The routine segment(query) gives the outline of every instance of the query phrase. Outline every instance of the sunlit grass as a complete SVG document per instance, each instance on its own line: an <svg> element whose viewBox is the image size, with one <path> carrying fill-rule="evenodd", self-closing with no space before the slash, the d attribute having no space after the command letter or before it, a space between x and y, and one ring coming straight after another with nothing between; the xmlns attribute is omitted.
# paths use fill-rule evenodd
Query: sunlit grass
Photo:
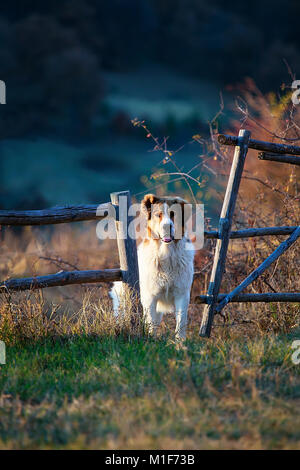
<svg viewBox="0 0 300 470"><path fill-rule="evenodd" d="M295 335L262 337L245 341L231 334L226 338L204 341L195 337L188 340L185 348L178 350L169 335L156 340L143 336L69 336L15 344L7 348L7 365L1 366L0 387L0 438L1 448L179 448L299 448L300 444L300 367L292 364L290 344Z"/></svg>

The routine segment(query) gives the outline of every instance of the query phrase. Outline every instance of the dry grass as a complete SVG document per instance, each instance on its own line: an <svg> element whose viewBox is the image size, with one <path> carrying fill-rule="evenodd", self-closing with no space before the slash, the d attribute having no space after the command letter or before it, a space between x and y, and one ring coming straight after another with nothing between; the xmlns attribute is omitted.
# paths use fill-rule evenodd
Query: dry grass
<svg viewBox="0 0 300 470"><path fill-rule="evenodd" d="M196 335L190 336L184 349L177 349L171 335L164 334L157 340L149 339L142 330L132 329L127 322L120 330L101 323L85 326L87 317L83 316L79 325L75 324L73 334L50 336L37 339L17 341L10 345L7 352L7 365L1 367L0 386L0 447L7 449L31 448L106 449L289 449L300 448L299 381L299 366L293 365L290 358L292 341L300 331L295 331L295 335L266 335L249 338L226 329L209 341L201 341Z"/></svg>

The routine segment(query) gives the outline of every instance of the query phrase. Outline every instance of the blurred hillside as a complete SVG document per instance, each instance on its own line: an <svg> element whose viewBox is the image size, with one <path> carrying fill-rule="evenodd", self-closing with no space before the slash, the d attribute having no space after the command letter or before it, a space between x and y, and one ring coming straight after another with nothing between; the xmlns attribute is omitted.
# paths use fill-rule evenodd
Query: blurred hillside
<svg viewBox="0 0 300 470"><path fill-rule="evenodd" d="M129 120L135 117L148 119L159 136L170 136L175 149L183 144L195 133L208 134L207 121L212 119L219 107L219 90L251 76L263 91L277 89L283 81L291 82L284 59L297 74L299 63L297 24L300 6L296 1L253 1L250 5L232 1L172 0L111 0L107 2L92 0L56 1L46 2L13 0L2 5L0 16L0 44L1 78L7 84L7 105L1 106L0 121L1 144L0 149L0 206L7 208L31 207L36 208L57 204L96 202L106 199L110 191L129 188L138 193L144 189L141 176L150 172L160 159L149 152L149 143L133 130ZM192 159L201 149L188 148L181 151L179 165L192 166ZM224 127L230 118L228 113L223 119Z"/></svg>

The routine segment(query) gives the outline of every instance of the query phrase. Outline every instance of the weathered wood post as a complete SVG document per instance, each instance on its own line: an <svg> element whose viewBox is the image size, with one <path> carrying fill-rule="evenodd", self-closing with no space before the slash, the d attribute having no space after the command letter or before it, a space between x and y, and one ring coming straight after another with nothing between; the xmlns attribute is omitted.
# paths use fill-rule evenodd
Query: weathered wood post
<svg viewBox="0 0 300 470"><path fill-rule="evenodd" d="M229 241L233 215L244 165L245 158L248 150L248 144L251 133L245 130L240 130L236 145L229 178L223 204L219 222L219 228L218 239L216 245L213 265L208 292L208 304L204 308L200 331L200 335L209 338L213 321L223 274L224 270Z"/></svg>
<svg viewBox="0 0 300 470"><path fill-rule="evenodd" d="M122 272L122 281L126 284L139 296L139 279L138 264L136 240L130 237L128 231L129 226L133 221L133 217L129 215L129 209L131 205L131 199L129 190L120 192L111 193L111 202L117 208L116 221L117 240L120 264L120 268Z"/></svg>

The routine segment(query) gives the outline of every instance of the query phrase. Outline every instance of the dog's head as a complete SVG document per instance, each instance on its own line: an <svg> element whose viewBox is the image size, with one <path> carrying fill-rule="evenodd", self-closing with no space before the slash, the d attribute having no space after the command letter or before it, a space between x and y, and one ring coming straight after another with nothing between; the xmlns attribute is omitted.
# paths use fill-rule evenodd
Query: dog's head
<svg viewBox="0 0 300 470"><path fill-rule="evenodd" d="M185 235L185 223L187 220L186 206L187 202L183 199L179 197L159 197L152 194L149 194L144 197L141 204L141 208L147 219L147 227L148 237L159 240L163 243L168 244L179 241Z"/></svg>

